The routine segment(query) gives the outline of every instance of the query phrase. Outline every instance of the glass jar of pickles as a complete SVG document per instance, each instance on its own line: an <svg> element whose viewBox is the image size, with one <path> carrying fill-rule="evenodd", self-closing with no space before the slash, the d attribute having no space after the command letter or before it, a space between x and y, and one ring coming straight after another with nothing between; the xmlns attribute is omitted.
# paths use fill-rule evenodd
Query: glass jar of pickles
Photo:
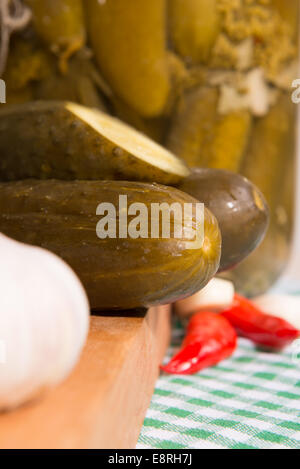
<svg viewBox="0 0 300 469"><path fill-rule="evenodd" d="M7 86L7 102L12 103L39 100L69 100L94 108L98 108L123 120L166 147L184 160L191 167L204 167L225 169L245 175L262 190L269 204L271 217L268 235L262 244L247 260L225 275L234 280L239 291L249 295L256 295L266 290L278 277L286 265L289 254L293 221L294 171L296 106L291 99L293 80L297 78L298 0L27 0L18 2L31 9L32 23L12 37L4 76Z"/></svg>
<svg viewBox="0 0 300 469"><path fill-rule="evenodd" d="M193 166L222 168L241 173L257 185L265 195L270 208L270 226L265 240L255 252L239 266L225 275L234 281L238 290L247 295L257 295L267 290L281 274L289 258L293 220L294 178L296 126L296 107L291 98L293 80L297 77L298 1L272 0L251 1L221 0L214 2L186 1L186 5L202 3L205 12L214 11L219 20L211 23L210 34L203 28L209 52L205 50L206 58L202 58L204 83L185 92L176 110L167 139L167 146ZM174 8L171 12L171 27L174 43L178 51L189 50L191 62L196 59L195 50L191 48L191 39L177 29L177 21L182 26L187 18L183 12L176 11L175 6L184 2L171 1Z"/></svg>

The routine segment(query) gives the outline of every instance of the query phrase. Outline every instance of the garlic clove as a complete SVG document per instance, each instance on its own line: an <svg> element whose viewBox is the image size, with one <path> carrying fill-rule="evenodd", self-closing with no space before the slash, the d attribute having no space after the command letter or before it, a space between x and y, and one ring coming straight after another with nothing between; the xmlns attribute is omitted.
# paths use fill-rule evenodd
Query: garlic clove
<svg viewBox="0 0 300 469"><path fill-rule="evenodd" d="M196 312L203 310L219 312L231 305L233 301L235 292L233 283L229 281L217 278L213 278L206 286L206 287L194 295L186 299L176 302L174 306L175 311L180 317L185 318L190 316Z"/></svg>

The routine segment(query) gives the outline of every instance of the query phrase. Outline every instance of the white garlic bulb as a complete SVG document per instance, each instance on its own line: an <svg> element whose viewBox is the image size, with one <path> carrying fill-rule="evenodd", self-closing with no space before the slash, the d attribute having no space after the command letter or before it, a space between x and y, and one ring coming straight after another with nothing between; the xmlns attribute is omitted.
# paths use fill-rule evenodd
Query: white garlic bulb
<svg viewBox="0 0 300 469"><path fill-rule="evenodd" d="M31 399L42 390L56 385L66 378L77 362L87 337L89 322L89 304L84 290L76 275L60 258L45 250L16 242L0 234L0 399L0 409L11 409Z"/></svg>

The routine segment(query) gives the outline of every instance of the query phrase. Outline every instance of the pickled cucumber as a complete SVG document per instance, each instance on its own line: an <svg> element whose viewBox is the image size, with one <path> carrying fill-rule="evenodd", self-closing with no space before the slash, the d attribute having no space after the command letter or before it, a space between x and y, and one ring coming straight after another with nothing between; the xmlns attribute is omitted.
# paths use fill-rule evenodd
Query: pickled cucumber
<svg viewBox="0 0 300 469"><path fill-rule="evenodd" d="M33 14L34 26L37 33L45 43L49 46L52 51L60 57L61 70L66 71L67 63L70 56L84 45L86 35L85 31L83 9L82 4L82 0L26 0L27 4L31 7Z"/></svg>
<svg viewBox="0 0 300 469"><path fill-rule="evenodd" d="M146 233L151 237L137 238L116 236L103 239L97 238L96 227L101 218L96 212L98 205L104 201L116 208L116 217L117 223L124 212L119 205L119 195L127 196L128 209L133 203L143 204L146 210L142 217L147 220L151 213L151 204L156 203L178 204L183 208L186 203L196 203L195 199L175 189L162 186L130 182L98 181L27 181L0 184L0 231L20 241L49 249L63 258L76 272L86 288L92 308L97 310L124 309L171 303L181 298L191 295L205 286L216 272L219 265L221 245L221 237L216 219L207 209L205 213L204 234L204 243L196 249L191 249L184 238L154 238L150 236L151 222L146 227ZM198 228L195 213L191 213L187 221L195 233ZM174 221L171 217L171 234L174 227ZM128 216L129 223L133 220Z"/></svg>
<svg viewBox="0 0 300 469"><path fill-rule="evenodd" d="M214 124L217 114L218 92L216 88L202 87L197 88L193 88L187 91L179 102L169 133L166 144L169 150L187 162L190 167L201 166L205 163L203 153L203 148L206 142L211 142L214 138L213 134Z"/></svg>
<svg viewBox="0 0 300 469"><path fill-rule="evenodd" d="M36 100L51 100L72 101L90 107L97 108L106 112L106 108L103 97L102 89L105 89L106 93L109 94L108 88L103 83L87 51L83 50L77 53L69 60L68 69L65 74L60 73L55 64L52 64L52 70L41 80L34 84L34 96Z"/></svg>
<svg viewBox="0 0 300 469"><path fill-rule="evenodd" d="M167 102L170 89L170 80L168 67L165 29L166 19L166 0L107 0L103 3L96 0L86 0L88 31L95 56L101 71L117 96L144 117L155 117L163 113Z"/></svg>
<svg viewBox="0 0 300 469"><path fill-rule="evenodd" d="M282 274L285 268L291 252L294 214L295 174L295 147L294 126L292 121L295 110L289 103L289 95L284 95L281 99L281 113L276 107L271 110L270 119L264 118L260 123L261 133L267 123L266 138L270 141L259 140L264 143L261 152L270 152L264 154L260 153L260 160L254 160L258 165L255 172L252 167L252 174L262 186L271 204L270 219L270 226L265 239L256 251L252 254L226 277L233 281L240 292L248 296L258 296L268 290ZM276 117L284 120L276 122ZM248 168L251 161L247 161ZM259 138L264 138L262 133Z"/></svg>
<svg viewBox="0 0 300 469"><path fill-rule="evenodd" d="M30 178L47 179L51 178L64 179L118 179L147 181L168 184L176 183L189 174L187 167L171 153L149 139L128 126L108 115L73 103L55 102L31 102L20 106L5 106L0 111L0 180L9 181Z"/></svg>
<svg viewBox="0 0 300 469"><path fill-rule="evenodd" d="M283 272L286 267L291 251L291 242L290 238L274 220L274 216L271 216L270 226L266 237L258 248L243 262L231 271L221 273L220 276L234 282L237 291L241 294L251 297L256 297L265 293L276 282Z"/></svg>
<svg viewBox="0 0 300 469"><path fill-rule="evenodd" d="M158 143L163 144L167 130L167 126L168 122L165 116L154 118L145 118L141 117L138 113L121 100L114 97L112 97L113 111L117 118L126 123L147 136Z"/></svg>
<svg viewBox="0 0 300 469"><path fill-rule="evenodd" d="M12 91L20 91L25 89L33 83L43 79L51 72L51 59L50 54L45 51L37 44L35 40L29 40L22 37L16 37L10 46L10 52L7 63L5 72L3 78L7 84L7 88Z"/></svg>
<svg viewBox="0 0 300 469"><path fill-rule="evenodd" d="M214 136L210 141L206 142L202 150L205 159L205 163L209 168L225 169L237 172L239 171L241 166L243 157L248 144L252 125L252 119L251 114L247 111L237 111L218 117L214 126Z"/></svg>
<svg viewBox="0 0 300 469"><path fill-rule="evenodd" d="M70 64L67 72L63 74L60 73L54 63L51 72L45 77L39 81L34 84L34 100L65 101L79 102L77 90L77 77L70 73Z"/></svg>
<svg viewBox="0 0 300 469"><path fill-rule="evenodd" d="M171 37L175 50L182 56L192 63L199 63L208 61L210 53L220 29L220 20L217 5L217 0L169 0L168 4L169 8L170 30Z"/></svg>
<svg viewBox="0 0 300 469"><path fill-rule="evenodd" d="M272 0L273 4L280 14L281 17L289 24L294 35L296 35L298 27L299 19L299 0Z"/></svg>
<svg viewBox="0 0 300 469"><path fill-rule="evenodd" d="M228 171L215 169L203 169L195 168L192 172L191 176L183 181L177 188L191 195L204 203L207 208L215 215L219 223L222 236L222 252L220 266L220 271L227 270L235 266L247 257L260 243L265 236L269 220L269 212L265 199L259 190L249 181L245 178L239 175Z"/></svg>
<svg viewBox="0 0 300 469"><path fill-rule="evenodd" d="M7 88L6 97L6 104L10 105L17 104L22 104L33 100L34 95L34 91L32 85L28 85L24 88L20 90L13 90L9 88Z"/></svg>
<svg viewBox="0 0 300 469"><path fill-rule="evenodd" d="M244 163L241 169L242 174L256 184L263 193L272 211L276 209L277 202L281 195L282 176L285 172L286 161L284 156L288 148L290 148L290 141L294 139L295 128L294 127L294 122L296 107L292 102L289 94L282 93L278 101L266 116L258 119L254 125L250 143Z"/></svg>
<svg viewBox="0 0 300 469"><path fill-rule="evenodd" d="M252 123L252 117L248 111L239 111L220 116L217 110L219 94L217 88L202 86L189 89L184 94L178 104L175 116L173 119L167 140L167 147L178 156L186 161L190 167L195 167L200 166L226 169L234 171L238 171L241 165L243 156L248 144Z"/></svg>

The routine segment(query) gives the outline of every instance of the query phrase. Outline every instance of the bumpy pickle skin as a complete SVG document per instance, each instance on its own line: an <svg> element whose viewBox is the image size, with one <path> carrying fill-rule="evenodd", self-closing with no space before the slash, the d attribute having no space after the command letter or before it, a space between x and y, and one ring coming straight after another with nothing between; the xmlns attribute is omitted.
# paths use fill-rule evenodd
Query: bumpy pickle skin
<svg viewBox="0 0 300 469"><path fill-rule="evenodd" d="M171 40L176 51L189 62L194 63L206 63L209 58L211 50L220 31L220 19L217 6L217 0L168 0L169 14L169 19Z"/></svg>
<svg viewBox="0 0 300 469"><path fill-rule="evenodd" d="M211 141L213 137L212 132L217 113L218 92L216 88L202 87L198 87L187 91L179 100L166 142L167 147L175 154L184 160L190 167L203 166L203 155L202 150L206 141Z"/></svg>
<svg viewBox="0 0 300 469"><path fill-rule="evenodd" d="M95 57L101 72L117 96L144 117L157 117L165 111L170 90L170 80L167 57L166 36L166 0L107 0L103 3L96 0L85 0L88 30Z"/></svg>
<svg viewBox="0 0 300 469"><path fill-rule="evenodd" d="M60 68L64 73L67 69L67 62L70 57L85 44L86 36L82 0L26 0L27 5L32 9L33 15L34 26L37 33L53 52L59 56L60 60Z"/></svg>
<svg viewBox="0 0 300 469"><path fill-rule="evenodd" d="M47 179L52 178L69 180L78 179L88 179L135 180L168 184L175 184L188 175L189 171L186 165L167 150L120 121L103 112L69 102L51 101L40 101L16 106L6 106L0 109L0 180L9 181L30 178Z"/></svg>
<svg viewBox="0 0 300 469"><path fill-rule="evenodd" d="M282 185L282 176L285 172L286 159L284 155L290 146L290 141L295 139L295 128L294 124L295 120L296 107L292 102L289 93L281 93L279 99L266 116L257 119L254 125L249 147L246 154L241 170L241 173L253 182L263 193L272 211L276 210L277 202L281 196L280 189Z"/></svg>
<svg viewBox="0 0 300 469"><path fill-rule="evenodd" d="M100 181L28 181L0 184L0 230L7 234L26 243L42 246L59 255L71 266L78 275L87 292L93 310L125 309L172 303L177 300L189 296L203 288L215 274L219 265L221 249L221 236L216 218L206 208L204 219L204 244L194 249L190 249L190 241L172 236L163 239L151 237L151 222L145 230L149 237L133 239L130 235L124 239L118 236L118 228L116 228L117 237L97 238L96 227L102 217L96 214L97 207L102 202L111 203L116 210L118 226L119 214L119 195L127 195L128 208L134 203L142 204L147 210L147 223L151 213L151 204L156 203L178 204L183 208L186 203L198 203L192 197L173 188L156 185L128 182ZM195 233L199 227L194 212L186 221ZM174 220L171 218L170 233L174 233ZM128 224L133 218L128 216Z"/></svg>
<svg viewBox="0 0 300 469"><path fill-rule="evenodd" d="M218 117L214 127L214 136L212 140L206 143L202 151L205 156L206 165L211 168L228 170L236 172L239 172L245 151L248 145L252 124L252 119L251 114L247 111L237 111Z"/></svg>

